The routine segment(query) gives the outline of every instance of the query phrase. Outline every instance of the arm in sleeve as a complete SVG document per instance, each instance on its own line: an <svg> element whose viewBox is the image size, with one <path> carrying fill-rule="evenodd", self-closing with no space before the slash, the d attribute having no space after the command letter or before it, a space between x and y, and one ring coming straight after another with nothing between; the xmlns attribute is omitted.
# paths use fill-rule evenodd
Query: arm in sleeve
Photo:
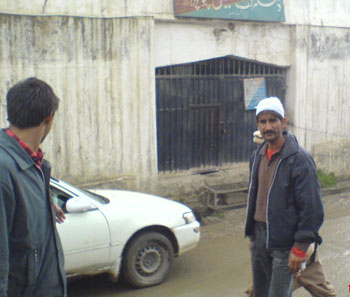
<svg viewBox="0 0 350 297"><path fill-rule="evenodd" d="M6 297L7 295L8 286L9 264L9 236L11 228L14 209L14 196L11 192L9 186L0 181L0 264L0 297Z"/></svg>
<svg viewBox="0 0 350 297"><path fill-rule="evenodd" d="M293 190L299 219L296 233L294 238L296 242L314 242L321 243L321 239L318 233L324 219L324 211L321 196L320 186L317 175L316 166L312 156L305 152L297 157L293 173Z"/></svg>

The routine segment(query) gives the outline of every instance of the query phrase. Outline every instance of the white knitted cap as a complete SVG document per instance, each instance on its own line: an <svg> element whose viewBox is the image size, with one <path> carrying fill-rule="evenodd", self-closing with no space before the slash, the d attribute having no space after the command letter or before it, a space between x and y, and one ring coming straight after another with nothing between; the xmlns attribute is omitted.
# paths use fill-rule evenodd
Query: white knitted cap
<svg viewBox="0 0 350 297"><path fill-rule="evenodd" d="M273 111L279 114L284 118L284 109L280 100L276 97L269 97L264 99L259 102L256 108L256 115L264 111Z"/></svg>

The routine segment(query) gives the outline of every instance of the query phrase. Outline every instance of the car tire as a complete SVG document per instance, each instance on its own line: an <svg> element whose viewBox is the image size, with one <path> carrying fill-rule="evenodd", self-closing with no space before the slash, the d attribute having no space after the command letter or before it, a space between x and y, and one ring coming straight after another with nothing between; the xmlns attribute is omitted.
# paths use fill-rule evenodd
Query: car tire
<svg viewBox="0 0 350 297"><path fill-rule="evenodd" d="M169 239L165 236L159 233L153 232L149 232L140 234L129 243L126 250L123 261L122 270L124 278L129 285L136 288L142 288L156 285L162 282L167 276L172 266L174 258L174 249Z"/></svg>

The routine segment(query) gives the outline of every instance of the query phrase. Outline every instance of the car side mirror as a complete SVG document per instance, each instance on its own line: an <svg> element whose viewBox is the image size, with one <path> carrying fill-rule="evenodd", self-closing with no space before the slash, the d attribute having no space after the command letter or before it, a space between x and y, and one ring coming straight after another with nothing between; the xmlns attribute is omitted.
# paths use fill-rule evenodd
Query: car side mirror
<svg viewBox="0 0 350 297"><path fill-rule="evenodd" d="M67 201L65 206L67 211L70 213L77 213L86 211L91 209L95 209L96 207L88 200L84 198L80 197L73 197L75 198L71 198Z"/></svg>

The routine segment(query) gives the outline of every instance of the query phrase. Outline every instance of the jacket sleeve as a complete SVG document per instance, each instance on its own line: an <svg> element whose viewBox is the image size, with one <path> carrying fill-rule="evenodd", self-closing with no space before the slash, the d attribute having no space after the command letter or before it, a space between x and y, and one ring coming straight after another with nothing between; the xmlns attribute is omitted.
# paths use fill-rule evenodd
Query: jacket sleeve
<svg viewBox="0 0 350 297"><path fill-rule="evenodd" d="M7 295L8 286L9 264L9 236L11 228L14 209L14 196L11 192L9 186L2 181L0 181L0 264L0 297L6 297Z"/></svg>
<svg viewBox="0 0 350 297"><path fill-rule="evenodd" d="M249 172L251 173L253 168L252 168L254 164L254 161L256 157L256 155L258 151L257 149L255 150L251 153L251 155L249 161Z"/></svg>
<svg viewBox="0 0 350 297"><path fill-rule="evenodd" d="M324 211L321 196L320 186L317 175L316 166L314 161L311 155L304 151L298 155L295 161L295 166L293 172L293 181L294 195L296 203L296 208L299 219L296 232L294 238L296 242L316 242L321 243L321 239L318 232L323 222L324 216Z"/></svg>

